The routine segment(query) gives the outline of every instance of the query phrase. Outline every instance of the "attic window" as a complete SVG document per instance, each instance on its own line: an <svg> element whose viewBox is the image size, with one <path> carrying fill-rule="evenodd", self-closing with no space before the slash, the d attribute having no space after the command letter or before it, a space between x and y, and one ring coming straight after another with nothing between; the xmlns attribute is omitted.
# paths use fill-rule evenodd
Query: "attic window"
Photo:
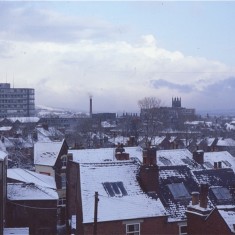
<svg viewBox="0 0 235 235"><path fill-rule="evenodd" d="M179 199L190 198L190 195L187 190L184 184L182 183L172 183L174 184L169 184L167 185L174 198L175 199Z"/></svg>
<svg viewBox="0 0 235 235"><path fill-rule="evenodd" d="M113 197L117 196L115 197L120 197L128 195L127 194L127 192L125 188L124 187L122 182L106 182L102 183L105 190L109 196Z"/></svg>
<svg viewBox="0 0 235 235"><path fill-rule="evenodd" d="M231 200L232 198L232 197L228 189L223 187L214 187L216 188L212 188L212 191L218 201L224 201Z"/></svg>

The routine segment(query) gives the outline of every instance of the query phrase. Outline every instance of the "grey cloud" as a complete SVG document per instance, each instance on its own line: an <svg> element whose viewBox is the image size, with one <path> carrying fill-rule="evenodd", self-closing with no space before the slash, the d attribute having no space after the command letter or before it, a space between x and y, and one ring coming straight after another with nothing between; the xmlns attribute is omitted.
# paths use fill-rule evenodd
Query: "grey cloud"
<svg viewBox="0 0 235 235"><path fill-rule="evenodd" d="M0 36L5 39L27 41L41 41L64 42L71 42L83 39L101 39L103 38L110 39L119 32L116 27L107 22L93 18L85 18L66 15L50 10L43 5L39 7L34 7L30 4L24 3L17 3L5 2L0 4L1 11L0 18L1 23L0 26Z"/></svg>
<svg viewBox="0 0 235 235"><path fill-rule="evenodd" d="M193 89L194 91L194 89L193 85L179 84L169 82L162 79L158 79L160 80L151 80L150 82L153 87L157 89L164 87L177 90L184 93L188 93L192 91Z"/></svg>
<svg viewBox="0 0 235 235"><path fill-rule="evenodd" d="M230 77L226 79L225 79L210 85L205 88L202 92L206 94L212 94L214 95L218 93L223 93L225 96L229 94L235 94L235 77Z"/></svg>

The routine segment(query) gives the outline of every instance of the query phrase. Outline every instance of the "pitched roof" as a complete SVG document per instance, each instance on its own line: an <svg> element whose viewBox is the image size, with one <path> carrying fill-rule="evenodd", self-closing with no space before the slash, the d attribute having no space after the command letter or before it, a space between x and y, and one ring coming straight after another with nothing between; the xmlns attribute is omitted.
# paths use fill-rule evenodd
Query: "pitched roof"
<svg viewBox="0 0 235 235"><path fill-rule="evenodd" d="M7 186L7 198L10 200L58 200L58 194L54 189L50 189L45 187L37 186L33 184L19 183L8 183Z"/></svg>
<svg viewBox="0 0 235 235"><path fill-rule="evenodd" d="M191 170L185 165L179 166L164 166L160 167L159 178L159 196L169 215L169 221L177 221L186 220L186 216L185 211L186 213L187 207L191 201L191 196L190 196L193 191L198 191L198 185L195 178L191 172Z"/></svg>
<svg viewBox="0 0 235 235"><path fill-rule="evenodd" d="M86 149L72 150L68 150L68 153L72 153L73 155L73 161L83 163L94 163L111 161L115 161L115 148L101 148L99 149ZM142 148L138 147L125 147L125 152L128 153L129 153L130 158L137 158L142 161Z"/></svg>
<svg viewBox="0 0 235 235"><path fill-rule="evenodd" d="M204 155L204 162L203 167L207 169L213 169L214 167L214 162L221 162L222 166L222 168L232 168L235 172L235 159L229 152L225 151L221 151L219 152L205 152Z"/></svg>
<svg viewBox="0 0 235 235"><path fill-rule="evenodd" d="M56 186L54 177L41 174L25 169L17 168L7 169L7 178L22 182L27 183L34 183L35 185L56 189Z"/></svg>
<svg viewBox="0 0 235 235"><path fill-rule="evenodd" d="M217 208L219 213L231 231L233 233L235 233L235 226L234 228L235 221L234 223L235 219L235 207L234 205L232 206L218 206Z"/></svg>
<svg viewBox="0 0 235 235"><path fill-rule="evenodd" d="M38 142L34 144L34 163L35 165L39 165L54 166L55 164L61 149L64 142L65 141L59 141L57 142Z"/></svg>
<svg viewBox="0 0 235 235"><path fill-rule="evenodd" d="M0 161L2 161L7 157L7 153L3 151L0 150Z"/></svg>
<svg viewBox="0 0 235 235"><path fill-rule="evenodd" d="M94 202L94 193L98 192L99 196L98 211L98 221L107 221L142 218L164 216L166 212L160 200L151 198L141 190L136 178L139 169L139 165L131 161L127 161L123 162L117 162L90 164L80 164L81 189L82 195L83 219L84 224L93 222L94 216L93 208Z"/></svg>
<svg viewBox="0 0 235 235"><path fill-rule="evenodd" d="M160 166L169 166L182 165L186 165L191 168L189 169L194 169L201 168L201 166L196 163L192 158L192 153L187 149L175 149L171 150L158 150L157 153L157 164Z"/></svg>

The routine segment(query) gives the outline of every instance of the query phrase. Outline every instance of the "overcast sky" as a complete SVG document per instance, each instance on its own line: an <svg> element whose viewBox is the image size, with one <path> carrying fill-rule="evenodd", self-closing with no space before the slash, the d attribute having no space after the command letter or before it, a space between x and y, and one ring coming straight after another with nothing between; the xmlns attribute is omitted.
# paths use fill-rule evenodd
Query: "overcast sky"
<svg viewBox="0 0 235 235"><path fill-rule="evenodd" d="M234 109L235 90L235 2L193 2L141 1L98 2L68 1L16 2L0 1L0 82L10 82L15 88L22 87L35 88L35 104L72 109L89 112L89 95L93 95L93 112L135 112L139 111L137 103L139 99L150 96L154 96L162 100L163 106L171 106L171 97L181 97L183 107L193 108L197 110Z"/></svg>

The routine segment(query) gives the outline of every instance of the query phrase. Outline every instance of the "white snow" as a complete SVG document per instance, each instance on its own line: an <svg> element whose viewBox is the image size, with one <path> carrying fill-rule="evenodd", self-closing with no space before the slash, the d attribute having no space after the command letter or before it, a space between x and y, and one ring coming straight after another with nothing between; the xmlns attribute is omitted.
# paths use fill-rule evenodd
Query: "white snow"
<svg viewBox="0 0 235 235"><path fill-rule="evenodd" d="M29 183L33 183L36 185L49 188L56 189L56 185L55 180L52 176L49 176L24 169L18 168L14 168L12 169L8 169L7 172L7 178L15 180L22 182Z"/></svg>
<svg viewBox="0 0 235 235"><path fill-rule="evenodd" d="M229 211L228 208L222 208L224 209L220 208L222 207L218 208L218 212L219 212L221 216L224 220L232 232L233 234L235 231L234 225L235 223L235 207L234 205L231 211L231 207Z"/></svg>
<svg viewBox="0 0 235 235"><path fill-rule="evenodd" d="M68 153L72 153L73 155L73 161L79 162L82 163L93 163L111 161L115 161L115 148L102 148L98 149L86 149L72 150L68 150ZM128 153L130 158L138 158L141 162L142 160L142 149L139 147L125 147L125 152Z"/></svg>
<svg viewBox="0 0 235 235"><path fill-rule="evenodd" d="M7 157L7 153L3 151L0 150L0 161L2 161Z"/></svg>
<svg viewBox="0 0 235 235"><path fill-rule="evenodd" d="M221 151L219 152L205 152L204 155L204 167L210 169L206 163L205 165L205 162L209 162L212 166L212 167L214 166L214 162L221 162L222 164L222 168L232 168L235 172L235 159L229 152L225 151Z"/></svg>
<svg viewBox="0 0 235 235"><path fill-rule="evenodd" d="M0 131L4 132L2 131L8 131L12 129L12 126L2 126L1 128L0 126Z"/></svg>
<svg viewBox="0 0 235 235"><path fill-rule="evenodd" d="M34 164L39 165L54 166L60 151L63 143L63 140L62 142L58 141L59 142L38 142L34 144Z"/></svg>
<svg viewBox="0 0 235 235"><path fill-rule="evenodd" d="M29 235L29 228L27 227L21 227L19 228L4 228L3 235L15 235L13 234L18 235Z"/></svg>
<svg viewBox="0 0 235 235"><path fill-rule="evenodd" d="M58 200L58 194L54 189L50 189L45 187L37 186L33 184L19 183L8 183L7 186L7 198L10 200Z"/></svg>
<svg viewBox="0 0 235 235"><path fill-rule="evenodd" d="M162 162L162 159L167 159L171 165L187 165L186 163L181 160L184 159L192 159L192 153L187 149L174 149L170 150L158 150L157 153L157 164L160 166L164 166L169 164L165 164L163 160Z"/></svg>
<svg viewBox="0 0 235 235"><path fill-rule="evenodd" d="M123 162L91 164L80 164L81 184L82 197L83 219L83 223L91 223L94 219L94 195L97 190L99 195L98 210L98 222L107 221L154 217L166 215L166 212L160 200L161 199L153 199L147 196L141 189L136 179L136 175L138 170L138 165L133 162L129 161L127 162ZM122 182L127 192L127 196L117 197L118 196L111 197L105 190L102 184L105 182Z"/></svg>

